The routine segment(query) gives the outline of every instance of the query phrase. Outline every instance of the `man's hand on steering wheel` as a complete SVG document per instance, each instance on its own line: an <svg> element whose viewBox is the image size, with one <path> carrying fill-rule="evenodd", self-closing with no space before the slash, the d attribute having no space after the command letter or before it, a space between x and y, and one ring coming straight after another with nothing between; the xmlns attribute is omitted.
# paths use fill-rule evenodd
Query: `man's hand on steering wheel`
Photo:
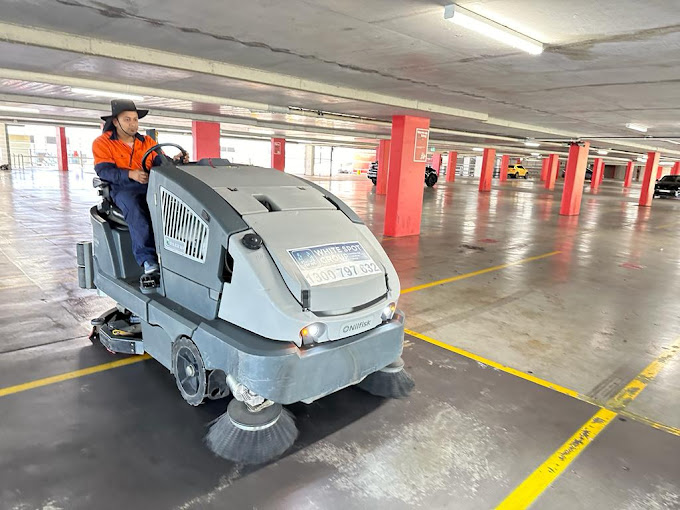
<svg viewBox="0 0 680 510"><path fill-rule="evenodd" d="M180 152L173 157L173 161L176 163L182 162L181 163L185 164L189 163L189 155L182 152Z"/></svg>

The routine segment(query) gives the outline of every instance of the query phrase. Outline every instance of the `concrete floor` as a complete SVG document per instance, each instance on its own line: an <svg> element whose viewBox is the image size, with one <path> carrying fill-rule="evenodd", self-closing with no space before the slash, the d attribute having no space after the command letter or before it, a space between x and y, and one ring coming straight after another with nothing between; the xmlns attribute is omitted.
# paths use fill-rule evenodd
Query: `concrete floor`
<svg viewBox="0 0 680 510"><path fill-rule="evenodd" d="M216 508L299 509L428 508L494 508L598 410L612 397L680 335L679 310L674 281L680 277L680 201L656 200L651 210L636 207L636 188L625 194L618 183L605 182L597 195L585 191L580 218L558 216L560 191L546 192L534 181L511 181L481 196L470 178L424 190L422 236L382 240L400 275L403 289L539 256L547 256L402 295L400 305L407 313L407 329L581 393L582 399L573 398L410 336L403 355L418 388L406 401L382 401L351 387L311 405L291 405L300 429L300 441L280 460L265 466L244 468L213 457L201 444L206 424L223 412L225 402L210 402L196 409L184 404L168 372L153 360L0 397L0 509ZM87 341L89 319L109 307L110 302L76 286L74 244L91 236L86 212L97 199L88 173L45 171L0 172L0 389L118 359ZM655 509L680 508L680 437L672 433L680 428L680 359L673 359L628 408L629 415L617 417L535 503L534 508L600 508ZM381 239L384 203L367 179L347 175L334 180L316 179L349 203ZM642 418L670 431L662 431L642 422Z"/></svg>

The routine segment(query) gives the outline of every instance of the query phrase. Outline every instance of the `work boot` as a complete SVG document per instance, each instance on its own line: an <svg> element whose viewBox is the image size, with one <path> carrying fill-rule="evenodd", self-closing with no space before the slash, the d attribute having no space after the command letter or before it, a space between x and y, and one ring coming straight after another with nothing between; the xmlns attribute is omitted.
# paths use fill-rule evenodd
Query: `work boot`
<svg viewBox="0 0 680 510"><path fill-rule="evenodd" d="M150 294L156 292L160 284L160 269L158 263L146 261L144 263L144 274L140 278L140 289L143 294Z"/></svg>

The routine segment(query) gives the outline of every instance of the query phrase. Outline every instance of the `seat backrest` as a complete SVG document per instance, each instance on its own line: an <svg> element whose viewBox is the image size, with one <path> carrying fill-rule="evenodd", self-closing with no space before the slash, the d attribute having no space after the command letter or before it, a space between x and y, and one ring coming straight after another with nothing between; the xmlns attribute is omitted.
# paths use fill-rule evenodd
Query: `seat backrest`
<svg viewBox="0 0 680 510"><path fill-rule="evenodd" d="M97 208L98 212L111 222L120 227L128 227L122 212L114 202L110 195L110 183L97 176L93 178L93 187L98 188L98 194L102 197L102 201Z"/></svg>
<svg viewBox="0 0 680 510"><path fill-rule="evenodd" d="M96 176L93 179L93 187L98 189L98 194L106 201L112 201L110 197L110 182L103 180L100 177Z"/></svg>

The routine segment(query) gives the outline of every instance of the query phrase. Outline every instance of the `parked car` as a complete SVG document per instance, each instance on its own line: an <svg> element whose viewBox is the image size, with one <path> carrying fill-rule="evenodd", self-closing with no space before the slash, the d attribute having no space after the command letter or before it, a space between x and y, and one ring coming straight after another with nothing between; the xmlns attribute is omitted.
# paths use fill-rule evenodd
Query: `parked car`
<svg viewBox="0 0 680 510"><path fill-rule="evenodd" d="M588 181L592 180L592 176L593 172L592 170L592 166L588 165L590 166L587 166L585 174L585 180ZM561 176L564 178L566 173L566 170L562 170Z"/></svg>
<svg viewBox="0 0 680 510"><path fill-rule="evenodd" d="M378 162L374 160L370 165L367 176L373 183L376 186L377 182Z"/></svg>
<svg viewBox="0 0 680 510"><path fill-rule="evenodd" d="M676 175L666 175L656 182L653 196L654 198L667 197L676 197L680 196L680 176Z"/></svg>
<svg viewBox="0 0 680 510"><path fill-rule="evenodd" d="M425 174L424 181L427 186L430 187L434 186L438 182L438 177L437 173L435 169L428 165L425 170ZM367 176L376 186L377 182L378 162L374 160L371 164L368 170Z"/></svg>
<svg viewBox="0 0 680 510"><path fill-rule="evenodd" d="M349 174L353 172L354 166L352 162L345 162L347 163L342 163L338 169L338 173L343 174Z"/></svg>
<svg viewBox="0 0 680 510"><path fill-rule="evenodd" d="M521 165L517 164L515 165L509 165L507 173L508 177L517 178L522 177L525 179L527 179L529 173L527 169Z"/></svg>

